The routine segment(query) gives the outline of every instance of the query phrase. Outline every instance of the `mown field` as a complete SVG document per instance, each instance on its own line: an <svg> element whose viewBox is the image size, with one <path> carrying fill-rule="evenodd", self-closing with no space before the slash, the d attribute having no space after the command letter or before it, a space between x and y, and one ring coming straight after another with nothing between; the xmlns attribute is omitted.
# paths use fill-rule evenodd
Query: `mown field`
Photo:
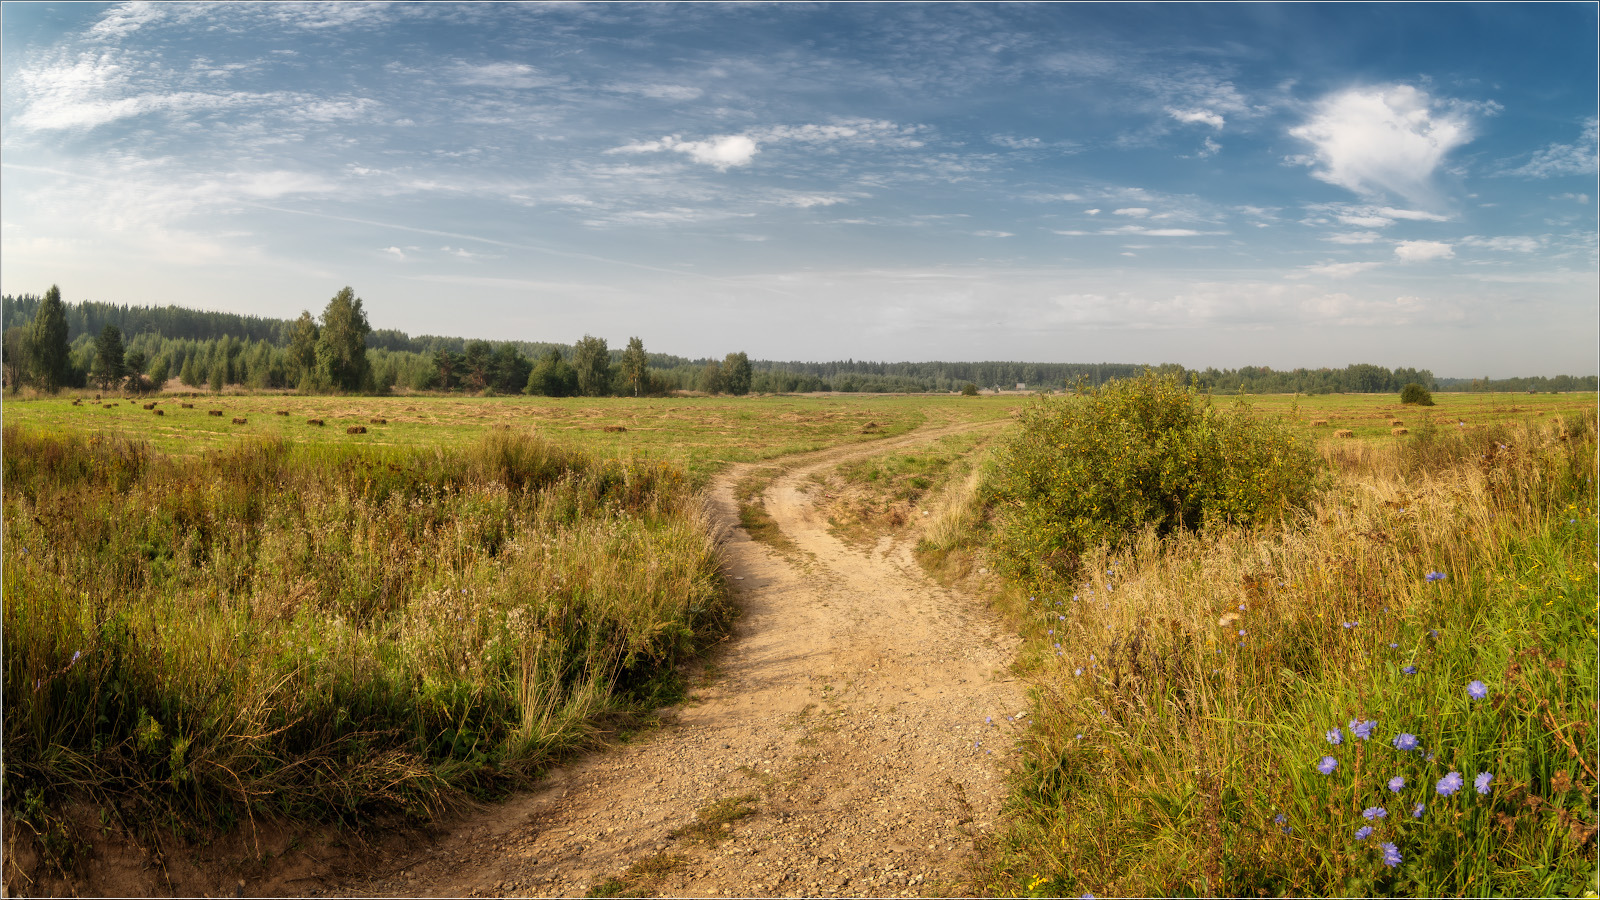
<svg viewBox="0 0 1600 900"><path fill-rule="evenodd" d="M5 421L46 429L137 438L158 452L188 455L224 448L245 437L276 438L296 444L413 448L456 447L496 428L532 432L558 443L604 454L626 454L681 465L697 485L725 463L765 459L906 432L924 424L1004 418L1022 402L1015 398L981 398L881 396L631 399L621 398L476 398L427 395L392 397L311 397L265 394L170 394L136 400L107 396L98 404L90 392L74 407L76 395L4 403ZM350 427L366 428L366 434L346 434ZM155 410L142 408L154 400Z"/></svg>

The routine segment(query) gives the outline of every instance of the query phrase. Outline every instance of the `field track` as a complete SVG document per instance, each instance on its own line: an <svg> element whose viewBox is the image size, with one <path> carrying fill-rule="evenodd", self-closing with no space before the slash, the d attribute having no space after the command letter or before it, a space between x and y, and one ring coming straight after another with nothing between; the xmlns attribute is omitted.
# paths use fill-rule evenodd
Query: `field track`
<svg viewBox="0 0 1600 900"><path fill-rule="evenodd" d="M1014 644L977 600L950 592L927 579L912 557L910 542L884 539L869 552L835 540L804 490L805 476L847 460L914 446L973 426L925 428L905 437L789 458L763 495L767 510L797 549L782 553L748 539L740 528L733 486L759 464L738 465L717 477L711 490L716 519L727 528L726 563L745 612L689 705L661 712L665 727L637 742L589 756L553 774L536 790L471 816L356 878L300 880L290 891L342 895L583 895L615 879L612 889L675 895L915 894L959 892L976 838L991 827L1004 794L1003 774L1012 759L1016 717L1027 704L1007 672ZM754 810L731 822L720 842L673 834L696 825L698 812L721 802L723 812Z"/></svg>

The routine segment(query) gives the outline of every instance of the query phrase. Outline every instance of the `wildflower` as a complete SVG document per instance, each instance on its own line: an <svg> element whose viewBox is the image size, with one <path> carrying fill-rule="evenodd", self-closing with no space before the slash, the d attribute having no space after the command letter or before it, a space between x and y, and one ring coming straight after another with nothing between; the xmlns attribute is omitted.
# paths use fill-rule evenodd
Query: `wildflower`
<svg viewBox="0 0 1600 900"><path fill-rule="evenodd" d="M1373 829L1371 826L1361 826L1355 833L1355 839L1358 841L1363 841L1372 833Z"/></svg>
<svg viewBox="0 0 1600 900"><path fill-rule="evenodd" d="M1326 732L1325 737L1328 743L1337 746L1342 744L1343 740L1342 730L1337 727Z"/></svg>
<svg viewBox="0 0 1600 900"><path fill-rule="evenodd" d="M1482 700L1487 696L1488 692L1486 686L1480 680L1474 680L1468 683L1467 690L1470 698L1474 700Z"/></svg>
<svg viewBox="0 0 1600 900"><path fill-rule="evenodd" d="M1368 720L1354 719L1348 724L1352 734L1364 740L1370 739L1371 734L1377 723L1375 720Z"/></svg>
<svg viewBox="0 0 1600 900"><path fill-rule="evenodd" d="M1323 756L1317 765L1317 769L1324 775L1331 774L1337 767L1337 760L1330 756Z"/></svg>
<svg viewBox="0 0 1600 900"><path fill-rule="evenodd" d="M1488 795L1491 791L1491 784L1493 780L1493 774L1482 771L1475 779L1474 784L1476 791L1481 795Z"/></svg>
<svg viewBox="0 0 1600 900"><path fill-rule="evenodd" d="M1286 835L1292 832L1292 826L1286 825L1286 815L1281 813L1275 816L1274 822L1279 825L1281 832Z"/></svg>
<svg viewBox="0 0 1600 900"><path fill-rule="evenodd" d="M1436 783L1436 792L1442 796L1450 796L1457 792L1464 784L1464 780L1459 772L1451 771Z"/></svg>
<svg viewBox="0 0 1600 900"><path fill-rule="evenodd" d="M1058 642L1054 644L1054 648L1058 650L1062 647L1061 646L1059 642Z"/></svg>
<svg viewBox="0 0 1600 900"><path fill-rule="evenodd" d="M1419 802L1414 805L1411 813L1413 818L1420 819L1425 811L1425 805Z"/></svg>
<svg viewBox="0 0 1600 900"><path fill-rule="evenodd" d="M1396 643L1392 643L1389 645L1390 649L1396 649L1398 648L1398 644Z"/></svg>
<svg viewBox="0 0 1600 900"><path fill-rule="evenodd" d="M1410 676L1416 674L1417 669L1415 665L1409 665L1402 668L1403 674Z"/></svg>
<svg viewBox="0 0 1600 900"><path fill-rule="evenodd" d="M1080 676L1084 673L1082 667L1076 667L1074 673L1075 676Z"/></svg>
<svg viewBox="0 0 1600 900"><path fill-rule="evenodd" d="M1436 571L1429 571L1425 577L1427 582L1434 582L1446 579L1445 573Z"/></svg>
<svg viewBox="0 0 1600 900"><path fill-rule="evenodd" d="M1364 818L1370 821L1387 818L1387 812L1386 808L1380 807L1370 807L1363 810L1362 814Z"/></svg>
<svg viewBox="0 0 1600 900"><path fill-rule="evenodd" d="M82 654L81 650L77 650L79 651L74 651L74 653L69 664L68 668L76 664L76 662L80 659Z"/></svg>
<svg viewBox="0 0 1600 900"><path fill-rule="evenodd" d="M992 716L986 716L985 723L987 725L992 725Z"/></svg>
<svg viewBox="0 0 1600 900"><path fill-rule="evenodd" d="M1402 861L1402 856L1393 842L1386 842L1379 845L1383 854L1382 858L1385 865L1392 868L1398 865Z"/></svg>
<svg viewBox="0 0 1600 900"><path fill-rule="evenodd" d="M1409 733L1401 733L1394 738L1392 742L1396 749L1404 751L1408 751L1417 749L1419 745L1418 739L1413 735Z"/></svg>
<svg viewBox="0 0 1600 900"><path fill-rule="evenodd" d="M1400 776L1396 776L1387 782L1387 786L1393 793L1398 793L1405 787L1405 779Z"/></svg>

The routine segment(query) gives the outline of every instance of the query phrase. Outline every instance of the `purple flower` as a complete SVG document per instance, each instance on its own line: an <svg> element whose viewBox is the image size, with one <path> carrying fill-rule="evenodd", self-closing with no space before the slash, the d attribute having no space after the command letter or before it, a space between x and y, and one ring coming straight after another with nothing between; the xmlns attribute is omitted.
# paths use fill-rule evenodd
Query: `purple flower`
<svg viewBox="0 0 1600 900"><path fill-rule="evenodd" d="M1491 791L1491 784L1493 780L1492 773L1482 772L1475 778L1474 785L1477 792L1481 795L1488 795Z"/></svg>
<svg viewBox="0 0 1600 900"><path fill-rule="evenodd" d="M1396 643L1392 643L1389 645L1390 649L1396 649L1398 648L1398 644Z"/></svg>
<svg viewBox="0 0 1600 900"><path fill-rule="evenodd" d="M1484 683L1478 680L1474 680L1468 683L1467 690L1469 697L1473 700L1482 700L1487 696L1488 692L1487 688Z"/></svg>
<svg viewBox="0 0 1600 900"><path fill-rule="evenodd" d="M1379 845L1382 851L1384 864L1388 867L1395 867L1401 862L1402 856L1394 843L1386 842Z"/></svg>
<svg viewBox="0 0 1600 900"><path fill-rule="evenodd" d="M1331 774L1337 767L1337 760L1330 756L1323 756L1317 765L1318 771L1325 775Z"/></svg>
<svg viewBox="0 0 1600 900"><path fill-rule="evenodd" d="M1410 751L1419 748L1419 741L1415 736L1409 733L1401 733L1394 738L1392 743L1395 748L1404 751Z"/></svg>
<svg viewBox="0 0 1600 900"><path fill-rule="evenodd" d="M1416 674L1417 668L1415 665L1408 665L1402 668L1403 674L1410 676Z"/></svg>
<svg viewBox="0 0 1600 900"><path fill-rule="evenodd" d="M1362 816L1370 821L1386 818L1387 814L1386 808L1380 807L1370 807L1363 810Z"/></svg>
<svg viewBox="0 0 1600 900"><path fill-rule="evenodd" d="M1373 829L1371 826L1361 826L1355 833L1355 839L1358 841L1363 841L1372 833Z"/></svg>
<svg viewBox="0 0 1600 900"><path fill-rule="evenodd" d="M1357 621L1347 621L1342 623L1342 627L1346 629L1352 629L1360 623Z"/></svg>
<svg viewBox="0 0 1600 900"><path fill-rule="evenodd" d="M1464 784L1464 780L1460 772L1452 771L1436 783L1436 792L1442 796L1450 796L1457 792Z"/></svg>
<svg viewBox="0 0 1600 900"><path fill-rule="evenodd" d="M1084 670L1080 667L1076 667L1074 672L1075 676L1081 676Z"/></svg>
<svg viewBox="0 0 1600 900"><path fill-rule="evenodd" d="M1425 811L1425 805L1419 802L1414 805L1411 814L1413 818L1420 819Z"/></svg>
<svg viewBox="0 0 1600 900"><path fill-rule="evenodd" d="M1393 793L1398 793L1405 787L1405 779L1400 776L1396 776L1387 782L1387 786Z"/></svg>
<svg viewBox="0 0 1600 900"><path fill-rule="evenodd" d="M1436 571L1430 571L1425 577L1427 582L1434 582L1443 580L1447 577L1444 573Z"/></svg>
<svg viewBox="0 0 1600 900"><path fill-rule="evenodd" d="M1342 744L1343 740L1342 730L1337 727L1326 732L1325 737L1328 743L1337 746Z"/></svg>
<svg viewBox="0 0 1600 900"><path fill-rule="evenodd" d="M1283 834L1288 834L1292 832L1292 826L1286 825L1286 815L1280 813L1274 817L1274 822L1278 824Z"/></svg>
<svg viewBox="0 0 1600 900"><path fill-rule="evenodd" d="M1371 734L1377 723L1375 720L1352 719L1348 726L1354 735L1364 740L1370 739Z"/></svg>

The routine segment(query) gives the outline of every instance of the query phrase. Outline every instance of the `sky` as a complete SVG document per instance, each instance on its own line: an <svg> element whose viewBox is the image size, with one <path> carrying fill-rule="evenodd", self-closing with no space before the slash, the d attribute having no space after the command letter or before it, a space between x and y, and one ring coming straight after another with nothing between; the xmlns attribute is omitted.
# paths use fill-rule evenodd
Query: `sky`
<svg viewBox="0 0 1600 900"><path fill-rule="evenodd" d="M375 327L474 338L571 342L586 334L695 358L743 350L758 359L1116 361L1231 367L1413 366L1456 377L1588 374L1598 369L1596 4L799 4L7 3L0 5L0 292L37 294L57 283L68 301L173 304L290 319L353 286Z"/></svg>

